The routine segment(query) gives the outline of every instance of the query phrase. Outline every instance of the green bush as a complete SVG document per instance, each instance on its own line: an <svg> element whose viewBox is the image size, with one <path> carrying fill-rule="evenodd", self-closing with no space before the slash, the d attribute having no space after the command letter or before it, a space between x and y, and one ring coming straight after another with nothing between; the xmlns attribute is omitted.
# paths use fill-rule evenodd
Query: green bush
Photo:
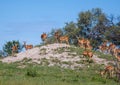
<svg viewBox="0 0 120 85"><path fill-rule="evenodd" d="M29 76L33 77L37 77L38 75L38 74L35 68L30 68L28 69L27 70L26 75Z"/></svg>

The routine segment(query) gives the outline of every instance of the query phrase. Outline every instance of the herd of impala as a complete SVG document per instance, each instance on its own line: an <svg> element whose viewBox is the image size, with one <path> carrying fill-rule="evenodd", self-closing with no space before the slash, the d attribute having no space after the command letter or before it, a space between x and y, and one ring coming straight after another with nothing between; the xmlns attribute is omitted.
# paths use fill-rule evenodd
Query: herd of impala
<svg viewBox="0 0 120 85"><path fill-rule="evenodd" d="M120 58L119 53L120 55L120 49L117 49L115 44L111 43L110 42L109 46L107 45L108 41L107 40L105 41L99 46L99 50L103 52L103 53L106 52L112 54L117 60L118 61L120 62ZM84 48L85 49L82 54L84 56L90 58L88 59L92 59L93 55L92 49L93 47L91 45L90 40L83 38L76 38L78 39L78 43L79 47ZM60 33L59 32L55 32L54 35L55 40L56 38L56 42L61 42L59 43L66 42L68 45L69 43L69 37L67 36L60 36ZM114 70L114 66L108 65L110 66L106 66L104 70L99 73L103 76L106 74L110 74L109 75L111 78ZM44 33L42 34L41 35L41 39L42 39L45 44L47 40L47 35L48 34ZM23 47L24 46L26 50L34 48L33 47L33 45L27 45L25 41L24 43ZM17 45L16 45L12 47L12 53L13 55L15 51L16 52L17 49L18 51Z"/></svg>

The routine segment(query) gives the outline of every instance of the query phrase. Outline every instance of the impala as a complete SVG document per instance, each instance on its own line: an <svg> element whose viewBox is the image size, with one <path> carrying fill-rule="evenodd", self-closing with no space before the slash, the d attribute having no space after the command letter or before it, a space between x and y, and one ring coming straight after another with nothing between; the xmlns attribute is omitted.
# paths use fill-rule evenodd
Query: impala
<svg viewBox="0 0 120 85"><path fill-rule="evenodd" d="M26 42L24 42L24 46L26 50L34 48L33 47L33 45L26 45Z"/></svg>
<svg viewBox="0 0 120 85"><path fill-rule="evenodd" d="M111 78L113 77L114 67L110 65L106 66L105 68L101 73L102 78L104 75L106 79L107 75L110 79Z"/></svg>
<svg viewBox="0 0 120 85"><path fill-rule="evenodd" d="M87 56L91 59L93 56L93 52L89 51L84 51L82 55L85 56Z"/></svg>
<svg viewBox="0 0 120 85"><path fill-rule="evenodd" d="M59 38L60 35L58 31L54 33L54 36L57 42L58 42Z"/></svg>
<svg viewBox="0 0 120 85"><path fill-rule="evenodd" d="M93 47L90 45L90 41L87 39L85 40L84 41L84 46L85 50L92 50Z"/></svg>
<svg viewBox="0 0 120 85"><path fill-rule="evenodd" d="M120 49L115 49L117 48L113 49L114 55L116 56L120 55Z"/></svg>
<svg viewBox="0 0 120 85"><path fill-rule="evenodd" d="M64 40L68 45L69 43L69 37L67 36L61 36L60 35L59 40L61 44Z"/></svg>
<svg viewBox="0 0 120 85"><path fill-rule="evenodd" d="M47 38L47 35L48 34L44 33L41 35L41 38L44 42Z"/></svg>
<svg viewBox="0 0 120 85"><path fill-rule="evenodd" d="M78 39L78 45L83 48L84 48L85 39L83 37L82 39Z"/></svg>
<svg viewBox="0 0 120 85"><path fill-rule="evenodd" d="M105 53L104 52L108 50L108 49L107 45L101 45L97 47L101 50L101 52Z"/></svg>
<svg viewBox="0 0 120 85"><path fill-rule="evenodd" d="M112 55L111 51L116 48L116 45L112 43L111 43L108 48L108 53L111 53Z"/></svg>
<svg viewBox="0 0 120 85"><path fill-rule="evenodd" d="M18 50L18 44L15 44L12 48L12 56L15 56L15 54Z"/></svg>

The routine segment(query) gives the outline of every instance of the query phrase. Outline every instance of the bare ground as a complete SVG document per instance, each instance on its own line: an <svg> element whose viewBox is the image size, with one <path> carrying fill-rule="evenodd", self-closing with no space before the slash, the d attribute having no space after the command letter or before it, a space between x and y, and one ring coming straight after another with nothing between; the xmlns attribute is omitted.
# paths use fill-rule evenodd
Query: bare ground
<svg viewBox="0 0 120 85"><path fill-rule="evenodd" d="M84 66L84 62L81 62L86 59L87 58L85 58L81 55L77 55L76 52L71 52L67 51L67 47L68 48L72 46L66 44L62 44L54 43L55 44L51 44L39 47L36 47L32 49L16 54L16 57L10 56L7 57L1 60L2 62L6 63L19 62L23 62L24 59L28 59L32 60L28 62L31 63L35 63L43 65L46 64L49 66L53 66L55 65L65 68L72 68L70 69L78 68ZM112 61L108 61L105 59L100 58L96 55L94 55L92 59L94 63L95 62L97 64L102 64L106 65L110 62ZM66 48L66 51L60 53L59 51L58 53L59 48L60 50L61 48L65 50Z"/></svg>

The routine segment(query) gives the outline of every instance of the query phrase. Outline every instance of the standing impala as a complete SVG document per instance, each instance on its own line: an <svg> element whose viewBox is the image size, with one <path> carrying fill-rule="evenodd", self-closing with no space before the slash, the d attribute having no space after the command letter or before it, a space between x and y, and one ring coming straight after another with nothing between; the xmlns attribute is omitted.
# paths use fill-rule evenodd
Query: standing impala
<svg viewBox="0 0 120 85"><path fill-rule="evenodd" d="M43 40L44 44L47 38L47 34L46 33L42 33L44 34L41 34L41 39Z"/></svg>
<svg viewBox="0 0 120 85"><path fill-rule="evenodd" d="M56 40L57 43L59 40L60 33L58 31L54 33L54 36Z"/></svg>
<svg viewBox="0 0 120 85"><path fill-rule="evenodd" d="M61 36L60 35L59 40L61 44L64 40L68 45L69 43L69 37L67 36Z"/></svg>
<svg viewBox="0 0 120 85"><path fill-rule="evenodd" d="M26 50L34 48L33 47L33 45L26 45L26 42L24 40L24 46Z"/></svg>
<svg viewBox="0 0 120 85"><path fill-rule="evenodd" d="M91 60L93 56L93 52L89 51L85 51L87 50L83 51L82 55L85 56L89 57Z"/></svg>
<svg viewBox="0 0 120 85"><path fill-rule="evenodd" d="M114 71L114 67L110 65L106 66L104 70L100 72L100 73L103 78L104 75L106 79L106 77L112 78L113 76Z"/></svg>
<svg viewBox="0 0 120 85"><path fill-rule="evenodd" d="M18 44L14 44L16 45L12 46L12 56L15 56L15 54L18 50Z"/></svg>
<svg viewBox="0 0 120 85"><path fill-rule="evenodd" d="M84 48L84 44L85 40L84 38L79 39L78 37L78 45L82 48Z"/></svg>
<svg viewBox="0 0 120 85"><path fill-rule="evenodd" d="M64 35L65 36L60 36L60 33L58 31L54 33L54 36L57 42L59 41L60 43L65 42L68 44L69 44L69 37Z"/></svg>

